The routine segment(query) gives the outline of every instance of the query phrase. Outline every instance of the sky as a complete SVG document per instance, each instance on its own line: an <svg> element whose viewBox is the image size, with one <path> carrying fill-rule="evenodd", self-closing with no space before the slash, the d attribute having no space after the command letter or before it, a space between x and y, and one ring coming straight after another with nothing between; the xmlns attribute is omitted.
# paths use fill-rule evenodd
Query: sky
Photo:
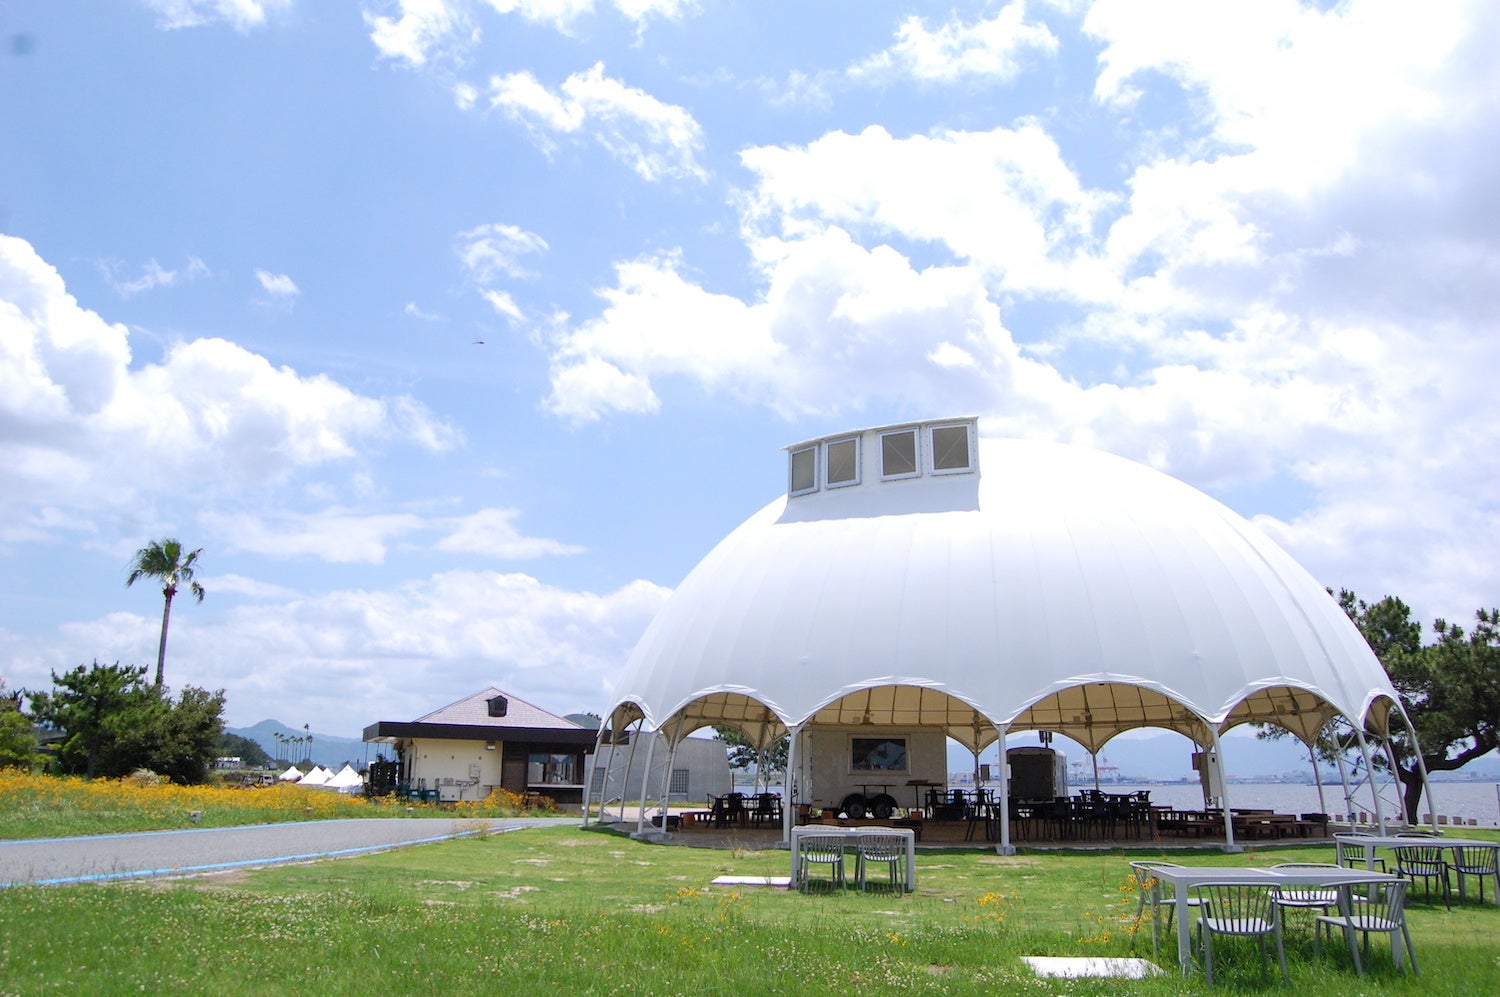
<svg viewBox="0 0 1500 997"><path fill-rule="evenodd" d="M1089 445L1143 462L1202 489L1259 525L1326 586L1404 598L1426 624L1497 604L1500 356L1500 7L1485 0L886 2L882 0L0 0L0 676L9 688L48 689L51 675L94 660L154 667L162 604L159 586L123 584L134 551L164 536L197 548L205 601L173 605L166 683L225 689L230 726L272 719L346 737L379 720L410 720L492 684L557 714L607 709L629 651L676 584L719 539L786 488L785 446L842 430L977 414L982 433Z"/></svg>

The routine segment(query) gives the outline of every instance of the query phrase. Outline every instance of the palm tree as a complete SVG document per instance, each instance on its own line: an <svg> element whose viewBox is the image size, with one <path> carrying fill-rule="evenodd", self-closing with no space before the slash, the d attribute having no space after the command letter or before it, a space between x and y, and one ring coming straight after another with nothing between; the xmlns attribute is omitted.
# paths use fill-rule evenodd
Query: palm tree
<svg viewBox="0 0 1500 997"><path fill-rule="evenodd" d="M172 601L182 583L187 585L200 604L206 593L194 577L194 565L203 548L184 553L183 545L178 540L170 538L152 542L136 552L126 582L128 588L140 579L148 577L160 580L163 586L164 604L155 683L159 689L163 683L165 652Z"/></svg>

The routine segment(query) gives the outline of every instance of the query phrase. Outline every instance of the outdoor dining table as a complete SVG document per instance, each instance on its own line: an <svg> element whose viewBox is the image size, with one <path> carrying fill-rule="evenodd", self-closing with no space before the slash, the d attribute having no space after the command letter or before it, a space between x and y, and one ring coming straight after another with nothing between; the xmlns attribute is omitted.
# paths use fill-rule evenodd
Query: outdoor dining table
<svg viewBox="0 0 1500 997"><path fill-rule="evenodd" d="M790 842L791 864L791 885L794 889L800 880L801 838L810 835L838 835L844 838L846 848L857 846L859 837L866 835L898 836L903 837L906 851L905 874L905 892L914 892L916 884L915 861L915 850L916 832L908 828L891 828L880 826L869 826L844 828L826 825L810 824L792 828Z"/></svg>
<svg viewBox="0 0 1500 997"><path fill-rule="evenodd" d="M1365 868L1374 869L1375 848L1432 847L1441 849L1480 848L1495 851L1500 860L1500 843L1492 841L1421 835L1384 835L1360 833L1334 834L1337 864L1344 865L1346 846L1364 846ZM1496 905L1500 905L1500 879L1497 879L1495 901Z"/></svg>
<svg viewBox="0 0 1500 997"><path fill-rule="evenodd" d="M1403 882L1398 876L1360 869L1308 868L1283 868L1279 869L1211 866L1152 867L1150 874L1162 882L1171 884L1178 914L1176 918L1179 963L1184 976L1191 970L1192 952L1190 939L1191 921L1187 904L1192 887L1210 883L1253 886L1268 885L1344 887L1349 885L1376 882Z"/></svg>

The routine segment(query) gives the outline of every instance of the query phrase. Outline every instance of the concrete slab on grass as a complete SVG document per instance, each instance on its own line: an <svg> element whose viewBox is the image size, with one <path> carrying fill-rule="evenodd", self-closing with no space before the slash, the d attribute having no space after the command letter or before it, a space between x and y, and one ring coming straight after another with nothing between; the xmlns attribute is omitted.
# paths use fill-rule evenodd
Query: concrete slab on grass
<svg viewBox="0 0 1500 997"><path fill-rule="evenodd" d="M1087 977L1114 977L1138 979L1161 974L1161 968L1144 959L1133 958L1055 957L1022 957L1039 976L1076 978Z"/></svg>
<svg viewBox="0 0 1500 997"><path fill-rule="evenodd" d="M732 885L789 887L791 878L782 876L720 876L711 881L711 885Z"/></svg>

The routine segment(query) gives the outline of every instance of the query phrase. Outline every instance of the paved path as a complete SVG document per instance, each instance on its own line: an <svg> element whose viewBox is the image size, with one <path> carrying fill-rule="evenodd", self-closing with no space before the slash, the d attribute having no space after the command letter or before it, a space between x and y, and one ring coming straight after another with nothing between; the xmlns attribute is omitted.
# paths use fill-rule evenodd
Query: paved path
<svg viewBox="0 0 1500 997"><path fill-rule="evenodd" d="M212 871L366 853L478 833L511 831L527 827L567 825L571 822L536 818L497 819L397 818L368 818L260 825L248 827L213 828L37 840L0 841L0 887L29 883L51 884Z"/></svg>

